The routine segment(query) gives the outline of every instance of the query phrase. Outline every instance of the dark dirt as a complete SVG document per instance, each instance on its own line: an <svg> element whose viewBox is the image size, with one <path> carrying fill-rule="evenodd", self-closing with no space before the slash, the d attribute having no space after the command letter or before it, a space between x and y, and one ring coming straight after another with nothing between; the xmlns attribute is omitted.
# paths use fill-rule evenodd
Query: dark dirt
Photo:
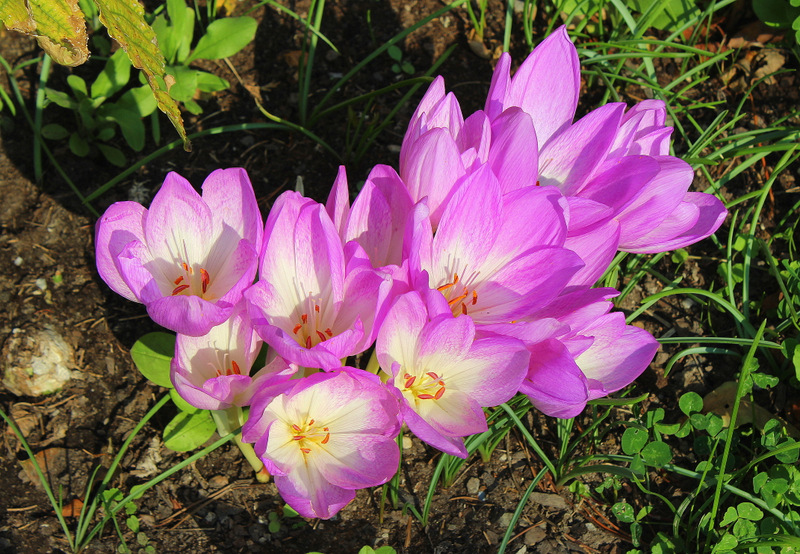
<svg viewBox="0 0 800 554"><path fill-rule="evenodd" d="M95 467L107 467L130 431L164 391L148 383L133 366L128 350L138 337L155 328L141 306L117 297L100 281L94 268L93 218L46 160L42 183L33 183L32 135L24 118L3 111L0 157L0 335L3 359L20 355L11 338L48 330L61 336L73 352L67 363L73 377L61 391L48 396L18 397L0 388L0 405L20 427L66 506L76 506ZM427 528L411 515L388 504L380 520L381 489L360 491L355 501L330 522L283 517L279 532L269 532L270 513L280 514L283 505L273 484L256 484L235 448L227 445L147 492L136 506L143 534L157 552L356 552L363 546L391 545L401 552L495 552L521 496L542 464L514 430L486 463L471 457L450 487L436 491ZM168 171L176 170L198 186L212 169L231 165L247 168L265 214L273 198L303 178L306 193L323 202L340 162L308 138L283 132L249 131L198 138L190 155L177 148L137 171L94 204L98 212L135 191L146 204ZM238 77L225 64L207 63L204 67L230 80L232 88L203 103L202 116L185 115L189 132L237 123L265 121L250 95L255 95L275 116L297 120L297 58L302 34L295 22L277 11L261 9L254 13L260 22L255 41L231 60ZM508 552L626 552L630 539L604 504L580 498L544 479L526 505L509 546ZM322 47L316 61L310 105L322 97L337 76L402 29L443 6L435 0L330 2L323 31L342 51L337 56ZM48 501L26 461L27 456L8 427L4 426L0 473L0 551L23 553L68 551L68 546ZM475 55L467 45L467 18L463 12L451 12L410 36L402 45L404 57L419 70L430 66L452 44L456 48L438 71L458 96L465 114L482 107L493 64ZM664 347L634 392L652 391L647 404L664 407L675 420L677 396L688 389L704 393L732 376L737 366L722 359L686 358L665 378L663 364L676 349ZM165 408L138 435L111 484L126 491L187 457L162 447L161 431L172 415ZM358 119L364 126L382 120L403 94L394 92L324 119L313 131L342 153ZM436 452L410 436L404 445L400 500L421 509L438 456ZM775 85L758 87L752 97L752 113L738 124L751 129L796 107L798 86L794 73L781 75ZM674 298L652 308L642 320L653 334L699 335L708 327L703 312ZM414 101L404 107L361 159L346 159L350 181L359 182L374 163L396 163L398 150ZM48 143L69 176L85 195L119 172L100 157L76 158L63 143ZM706 258L703 244L689 250L693 257L680 268L667 260L658 267L663 274L682 277L685 287L716 280L716 260ZM395 83L386 54L339 92L336 102ZM0 53L12 64L40 55L33 41L7 32L0 40ZM732 182L725 193L735 197L762 184L769 169L767 164L749 169ZM527 423L545 449L556 445L554 421L530 412ZM786 215L795 182L783 179L769 208L775 221ZM501 3L491 2L486 44L491 52L502 40ZM35 64L16 75L30 108L38 79ZM641 298L660 289L658 281L646 278L621 307L633 310ZM115 552L119 541L110 525L88 551ZM45 111L45 122L70 123L69 114L55 106ZM617 493L638 507L648 500L630 486ZM785 413L785 395L778 389L769 401L778 413ZM618 452L618 436L609 434L600 446L604 452ZM49 83L58 88L69 70L56 67ZM667 495L676 486L653 474L654 483ZM722 86L731 106L740 101L741 93ZM636 86L621 92L629 103L640 99ZM702 93L716 97L722 85L711 82ZM515 61L523 59L524 41L515 41ZM170 141L175 134L162 117L161 132ZM576 430L590 422L589 412L576 420ZM303 15L308 2L299 2L291 7ZM662 67L671 81L677 67ZM126 532L126 542L136 546L135 534ZM592 108L590 93L580 110Z"/></svg>

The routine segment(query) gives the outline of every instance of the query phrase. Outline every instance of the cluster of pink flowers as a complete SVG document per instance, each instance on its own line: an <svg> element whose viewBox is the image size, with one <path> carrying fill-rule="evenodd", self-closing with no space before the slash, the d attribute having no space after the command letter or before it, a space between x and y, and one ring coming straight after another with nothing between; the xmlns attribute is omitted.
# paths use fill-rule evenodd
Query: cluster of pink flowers
<svg viewBox="0 0 800 554"><path fill-rule="evenodd" d="M206 180L200 196L181 176L171 172L148 209L130 201L112 205L97 225L97 262L100 275L121 296L145 304L153 321L178 333L171 380L182 397L198 408L214 410L251 406L243 433L274 478L282 497L303 516L329 518L355 497L355 490L385 483L397 471L398 451L395 440L403 423L424 442L455 456L466 456L463 437L487 430L483 408L501 404L521 392L543 413L564 418L580 414L587 402L626 387L648 366L658 346L653 337L611 310L615 289L591 288L617 252L659 252L688 245L712 234L727 215L722 203L711 195L687 191L694 173L687 163L669 155L669 134L662 102L647 100L630 109L619 103L604 106L573 122L580 88L578 53L562 27L544 41L510 78L508 54L500 58L484 109L464 118L454 94L446 93L442 78L434 80L413 116L400 152L399 173L389 166L376 165L351 205L345 171L341 169L325 206L292 191L279 196L264 223L244 169L215 170ZM347 360L373 347L381 373L345 366ZM263 342L271 348L265 368L251 368Z"/></svg>

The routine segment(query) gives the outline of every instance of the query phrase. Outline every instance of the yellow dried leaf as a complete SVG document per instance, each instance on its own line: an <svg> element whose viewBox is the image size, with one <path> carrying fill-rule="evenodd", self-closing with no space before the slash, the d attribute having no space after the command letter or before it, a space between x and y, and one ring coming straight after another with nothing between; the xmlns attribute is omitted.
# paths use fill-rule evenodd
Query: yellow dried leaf
<svg viewBox="0 0 800 554"><path fill-rule="evenodd" d="M736 397L738 384L733 381L728 381L706 395L703 401L703 412L708 413L715 413L721 417L725 426L730 424L732 410ZM763 430L765 424L771 419L777 419L783 424L789 436L800 439L800 431L779 417L757 404L754 404L744 397L740 402L736 420L735 427L747 424L753 424L758 430Z"/></svg>
<svg viewBox="0 0 800 554"><path fill-rule="evenodd" d="M28 7L36 24L36 37L43 50L49 54L56 63L68 66L75 66L83 63L89 58L88 41L84 16L79 7L78 0L28 0Z"/></svg>
<svg viewBox="0 0 800 554"><path fill-rule="evenodd" d="M0 17L7 28L29 34L34 33L36 26L27 8L24 0L0 0Z"/></svg>
<svg viewBox="0 0 800 554"><path fill-rule="evenodd" d="M143 71L153 92L160 110L166 114L183 140L185 151L191 151L191 144L186 135L181 114L177 104L170 96L165 78L165 59L158 46L155 31L144 21L144 9L137 0L94 0L100 12L100 20L106 27L110 36L120 44L128 55L133 65Z"/></svg>

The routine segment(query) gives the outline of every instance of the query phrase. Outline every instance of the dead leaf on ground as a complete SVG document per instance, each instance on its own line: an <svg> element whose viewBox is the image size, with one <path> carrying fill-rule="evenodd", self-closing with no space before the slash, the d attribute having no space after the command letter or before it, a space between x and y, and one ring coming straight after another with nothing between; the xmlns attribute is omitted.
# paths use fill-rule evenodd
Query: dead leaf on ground
<svg viewBox="0 0 800 554"><path fill-rule="evenodd" d="M743 27L733 35L728 41L727 46L733 49L748 47L754 45L763 45L771 43L779 42L783 40L784 34L782 31L768 26L760 21L755 21Z"/></svg>
<svg viewBox="0 0 800 554"><path fill-rule="evenodd" d="M76 498L71 501L62 507L62 517L78 517L80 514L83 507L84 503L80 498Z"/></svg>
<svg viewBox="0 0 800 554"><path fill-rule="evenodd" d="M772 419L780 421L784 426L789 436L800 440L800 431L786 421L757 404L753 404L748 399L744 398L740 401L735 427L748 424L752 424L761 431L767 422ZM703 413L715 413L721 417L726 428L730 423L732 410L736 399L737 382L731 381L725 383L705 396L703 403Z"/></svg>
<svg viewBox="0 0 800 554"><path fill-rule="evenodd" d="M779 50L772 48L768 48L760 51L754 58L751 65L755 69L752 73L752 79L755 80L766 77L764 82L770 85L774 85L776 81L772 74L780 70L786 64L786 58Z"/></svg>
<svg viewBox="0 0 800 554"><path fill-rule="evenodd" d="M53 447L41 451L35 454L35 458L45 478L51 481L66 468L66 449L59 447ZM25 475L37 488L43 488L40 480L35 468L32 460L30 458L23 460L19 460Z"/></svg>

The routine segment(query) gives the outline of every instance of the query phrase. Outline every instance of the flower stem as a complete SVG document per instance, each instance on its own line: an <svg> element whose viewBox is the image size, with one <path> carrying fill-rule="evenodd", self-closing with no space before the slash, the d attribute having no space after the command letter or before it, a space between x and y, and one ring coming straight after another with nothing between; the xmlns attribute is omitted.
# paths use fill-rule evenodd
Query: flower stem
<svg viewBox="0 0 800 554"><path fill-rule="evenodd" d="M244 422L243 412L241 408L235 406L224 410L212 410L211 413L217 427L218 432L220 436L224 436L241 427ZM241 433L236 433L234 440L242 453L255 472L257 481L264 483L269 481L270 477L263 463L256 454L251 444L243 442Z"/></svg>

